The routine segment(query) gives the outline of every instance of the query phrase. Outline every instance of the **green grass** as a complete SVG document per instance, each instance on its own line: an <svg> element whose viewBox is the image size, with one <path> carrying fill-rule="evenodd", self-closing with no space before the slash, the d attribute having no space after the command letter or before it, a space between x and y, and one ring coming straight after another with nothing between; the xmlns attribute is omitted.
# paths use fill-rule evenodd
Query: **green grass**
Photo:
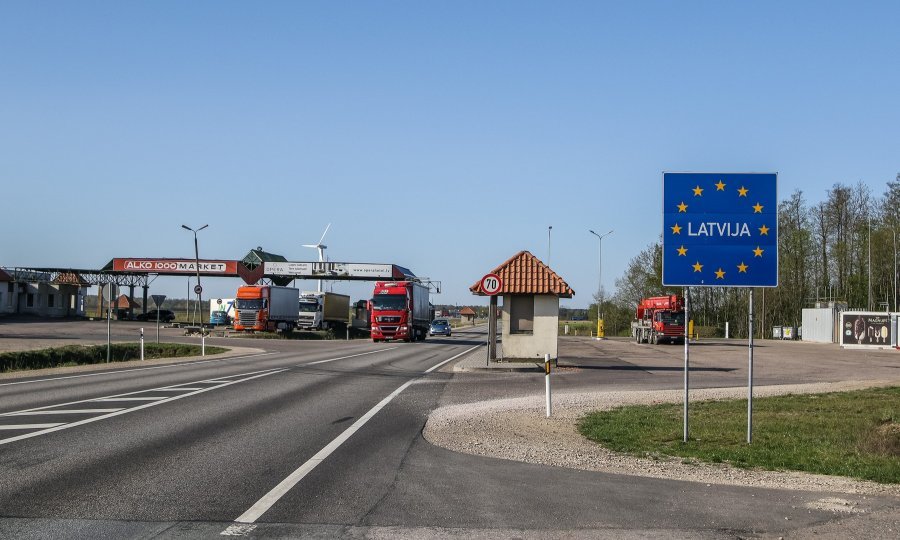
<svg viewBox="0 0 900 540"><path fill-rule="evenodd" d="M596 321L559 321L558 330L560 336L566 335L565 332L565 326L568 325L569 329L568 336L589 336L596 332L597 326Z"/></svg>
<svg viewBox="0 0 900 540"><path fill-rule="evenodd" d="M106 363L107 345L84 346L80 345L71 345L38 350L0 353L0 372L48 368L101 363ZM197 345L170 343L145 343L145 359L197 356L201 355L201 347ZM140 345L136 343L119 343L110 345L111 362L117 362L140 359ZM206 346L206 355L219 354L229 350L221 347Z"/></svg>
<svg viewBox="0 0 900 540"><path fill-rule="evenodd" d="M851 477L885 483L900 483L900 388L892 387L849 392L760 398L754 400L752 444L746 444L747 400L697 402L689 405L690 439L683 443L683 404L667 404L648 406L631 406L588 414L579 421L579 430L586 437L615 451L650 457L669 456L715 463L727 463L737 467L800 471Z"/></svg>

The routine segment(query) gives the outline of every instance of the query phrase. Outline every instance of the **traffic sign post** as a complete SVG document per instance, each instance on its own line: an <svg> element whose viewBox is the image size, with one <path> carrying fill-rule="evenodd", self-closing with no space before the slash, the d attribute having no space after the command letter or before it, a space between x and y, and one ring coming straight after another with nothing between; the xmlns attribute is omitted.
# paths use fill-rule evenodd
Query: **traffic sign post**
<svg viewBox="0 0 900 540"><path fill-rule="evenodd" d="M690 287L776 287L778 283L778 226L777 173L663 173L663 214L662 285L685 287L685 354L684 441L688 439L688 408L689 336L688 332ZM753 316L753 293L749 289L749 335L748 416L747 443L752 441Z"/></svg>
<svg viewBox="0 0 900 540"><path fill-rule="evenodd" d="M502 290L502 279L497 274L489 273L482 278L480 282L480 288L483 293L490 296L489 313L488 319L489 324L486 366L489 366L491 358L496 358L496 346L497 298L498 293Z"/></svg>
<svg viewBox="0 0 900 540"><path fill-rule="evenodd" d="M109 363L111 359L111 318L113 297L116 295L116 285L111 283L106 284L102 285L103 295L107 302L107 363Z"/></svg>
<svg viewBox="0 0 900 540"><path fill-rule="evenodd" d="M160 341L160 312L162 305L166 298L166 295L150 295L157 307L157 316L156 341L158 345Z"/></svg>

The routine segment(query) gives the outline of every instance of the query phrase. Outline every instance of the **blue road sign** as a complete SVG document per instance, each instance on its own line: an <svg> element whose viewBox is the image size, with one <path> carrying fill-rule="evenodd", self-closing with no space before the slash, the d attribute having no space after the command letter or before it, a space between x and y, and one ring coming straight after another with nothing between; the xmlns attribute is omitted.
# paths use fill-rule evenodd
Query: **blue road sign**
<svg viewBox="0 0 900 540"><path fill-rule="evenodd" d="M663 284L669 286L774 287L778 285L778 242L777 173L663 173Z"/></svg>

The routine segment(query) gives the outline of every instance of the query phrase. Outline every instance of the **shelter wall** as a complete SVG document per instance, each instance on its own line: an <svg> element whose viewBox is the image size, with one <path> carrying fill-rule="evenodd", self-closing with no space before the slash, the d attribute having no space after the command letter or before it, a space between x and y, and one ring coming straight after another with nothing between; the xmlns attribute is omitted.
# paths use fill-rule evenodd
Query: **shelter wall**
<svg viewBox="0 0 900 540"><path fill-rule="evenodd" d="M558 356L558 326L559 298L552 295L531 296L534 304L533 319L533 330L529 333L511 333L511 326L513 319L510 313L510 296L504 296L502 311L502 350L504 359L532 359L539 360L543 359L545 354L549 354L551 359L556 360Z"/></svg>

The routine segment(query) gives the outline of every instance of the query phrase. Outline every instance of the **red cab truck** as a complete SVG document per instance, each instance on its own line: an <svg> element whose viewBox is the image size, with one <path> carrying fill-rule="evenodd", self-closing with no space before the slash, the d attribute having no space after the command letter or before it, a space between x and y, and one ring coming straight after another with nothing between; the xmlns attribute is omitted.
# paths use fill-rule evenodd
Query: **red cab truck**
<svg viewBox="0 0 900 540"><path fill-rule="evenodd" d="M235 331L291 331L296 324L299 312L299 289L294 288L260 285L240 286L237 291L234 308L234 320L233 327Z"/></svg>
<svg viewBox="0 0 900 540"><path fill-rule="evenodd" d="M655 344L665 342L684 344L685 334L685 316L683 298L677 295L643 298L636 309L636 320L632 322L632 335L637 343L650 343Z"/></svg>
<svg viewBox="0 0 900 540"><path fill-rule="evenodd" d="M414 341L426 339L430 319L429 288L421 283L410 281L400 281L396 282L376 282L371 302L371 337L374 342L393 340Z"/></svg>

